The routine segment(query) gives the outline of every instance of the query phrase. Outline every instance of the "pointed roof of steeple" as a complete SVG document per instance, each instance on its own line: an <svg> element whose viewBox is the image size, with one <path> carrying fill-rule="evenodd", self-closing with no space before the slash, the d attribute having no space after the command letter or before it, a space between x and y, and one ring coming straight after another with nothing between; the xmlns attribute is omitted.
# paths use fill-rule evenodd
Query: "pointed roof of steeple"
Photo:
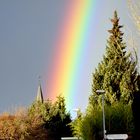
<svg viewBox="0 0 140 140"><path fill-rule="evenodd" d="M43 95L41 86L40 81L40 76L39 79L39 84L38 88L37 93L36 101L39 101L43 103L44 99L43 100Z"/></svg>

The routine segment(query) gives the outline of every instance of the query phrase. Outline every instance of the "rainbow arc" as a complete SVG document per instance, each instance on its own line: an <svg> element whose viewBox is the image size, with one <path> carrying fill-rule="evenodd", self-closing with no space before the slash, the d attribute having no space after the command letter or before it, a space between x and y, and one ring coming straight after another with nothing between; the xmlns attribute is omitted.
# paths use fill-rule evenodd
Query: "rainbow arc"
<svg viewBox="0 0 140 140"><path fill-rule="evenodd" d="M93 19L95 15L95 11L96 1L94 0L70 0L69 5L66 9L67 9L65 16L63 23L59 29L59 32L57 40L55 40L55 51L53 55L52 65L50 69L50 76L47 80L47 87L46 96L52 100L55 100L57 96L61 94L65 97L68 110L71 110L74 106L74 102L77 100L74 98L78 93L76 92L78 87L77 80L80 76L80 73L85 72L80 69L81 63L82 65L83 57L84 53L88 50L88 39L91 39L91 34L90 32L93 27Z"/></svg>

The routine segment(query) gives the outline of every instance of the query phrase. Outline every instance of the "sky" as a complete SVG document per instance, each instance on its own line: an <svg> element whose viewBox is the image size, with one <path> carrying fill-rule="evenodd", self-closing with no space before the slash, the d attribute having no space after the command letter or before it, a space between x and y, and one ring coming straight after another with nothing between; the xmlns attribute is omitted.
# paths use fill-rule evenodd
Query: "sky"
<svg viewBox="0 0 140 140"><path fill-rule="evenodd" d="M67 15L68 10L67 9L70 3L75 4L73 0L29 0L31 1L26 0L22 1L16 0L1 0L0 3L0 112L11 111L19 106L23 106L27 107L35 100L37 93L37 89L39 82L37 77L41 76L41 84L45 99L51 97L49 91L52 83L50 84L51 79L57 70L58 69L53 69L54 62L58 59L54 59L56 54L60 53L56 43L58 40L60 35L62 39L65 37L65 34L61 35L60 33L60 30L65 22ZM114 10L117 10L118 14L120 18L120 24L124 25L125 38L129 38L131 34L135 34L136 30L131 17L130 13L128 9L128 5L126 0L95 0L96 4L93 7L94 15L93 13L92 22L93 26L90 31L91 36L90 40L92 44L90 46L84 57L79 57L85 61L79 61L81 67L77 70L80 70L79 75L80 79L75 79L75 84L76 88L73 89L73 96L70 96L71 93L66 95L66 103L71 102L67 110L72 112L74 108L79 108L84 111L88 103L88 98L91 93L92 75L94 71L98 64L102 59L103 54L105 53L106 41L109 35L107 31L109 28L110 30L112 26L110 20L113 15ZM54 87L57 87L58 82L54 82ZM63 95L63 89L61 89L62 93ZM79 2L83 0L79 0Z"/></svg>

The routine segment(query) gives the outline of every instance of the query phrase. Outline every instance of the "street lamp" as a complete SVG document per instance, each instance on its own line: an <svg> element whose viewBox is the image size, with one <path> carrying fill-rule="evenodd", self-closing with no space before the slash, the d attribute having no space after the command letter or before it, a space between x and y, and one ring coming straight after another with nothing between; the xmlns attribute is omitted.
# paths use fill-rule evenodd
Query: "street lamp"
<svg viewBox="0 0 140 140"><path fill-rule="evenodd" d="M75 112L76 112L77 118L78 118L80 110L80 108L76 108L72 110Z"/></svg>
<svg viewBox="0 0 140 140"><path fill-rule="evenodd" d="M103 120L103 140L107 139L106 138L106 134L105 125L105 118L104 105L104 96L105 90L96 90L97 93L102 94L102 106Z"/></svg>

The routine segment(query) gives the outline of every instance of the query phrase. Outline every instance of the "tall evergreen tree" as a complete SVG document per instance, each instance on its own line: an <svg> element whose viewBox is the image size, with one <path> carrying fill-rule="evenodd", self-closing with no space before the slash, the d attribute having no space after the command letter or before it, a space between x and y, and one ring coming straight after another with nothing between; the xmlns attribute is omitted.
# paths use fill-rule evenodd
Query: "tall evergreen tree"
<svg viewBox="0 0 140 140"><path fill-rule="evenodd" d="M89 100L90 100L90 104L94 104L96 100L99 104L101 101L101 96L96 93L96 90L102 89L105 90L105 100L107 104L112 104L117 101L121 101L124 103L128 103L132 100L133 96L133 94L137 89L137 78L138 74L137 67L137 56L133 57L131 53L127 53L126 50L126 45L123 40L123 34L121 30L123 26L119 25L119 19L117 15L117 13L115 10L113 19L111 19L111 21L113 25L112 29L107 31L110 33L110 37L107 41L106 53L103 57L103 60L99 63L98 67L93 74L92 93Z"/></svg>

